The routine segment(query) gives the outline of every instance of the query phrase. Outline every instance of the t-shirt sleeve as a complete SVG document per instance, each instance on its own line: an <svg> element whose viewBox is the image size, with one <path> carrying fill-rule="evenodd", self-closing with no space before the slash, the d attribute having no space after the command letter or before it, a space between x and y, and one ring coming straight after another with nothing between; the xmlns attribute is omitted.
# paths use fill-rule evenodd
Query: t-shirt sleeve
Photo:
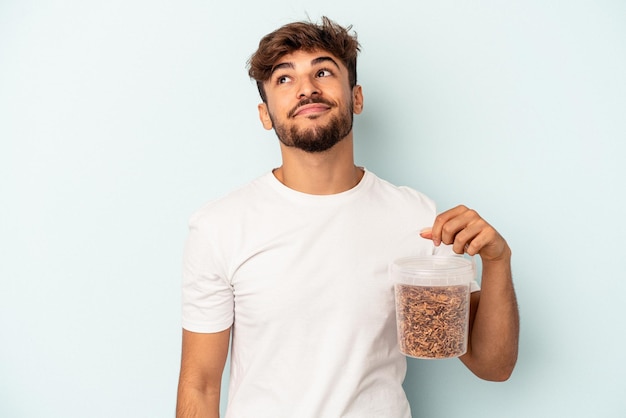
<svg viewBox="0 0 626 418"><path fill-rule="evenodd" d="M196 214L190 218L188 234L183 255L182 304L182 327L189 331L203 333L219 332L231 326L233 322L234 302L233 291L226 275L224 256L218 244L217 233L216 229L206 217Z"/></svg>

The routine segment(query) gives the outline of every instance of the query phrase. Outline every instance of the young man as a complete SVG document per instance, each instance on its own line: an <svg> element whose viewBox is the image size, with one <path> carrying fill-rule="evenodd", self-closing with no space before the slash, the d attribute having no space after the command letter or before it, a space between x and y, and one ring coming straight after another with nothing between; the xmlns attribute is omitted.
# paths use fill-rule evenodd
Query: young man
<svg viewBox="0 0 626 418"><path fill-rule="evenodd" d="M227 417L310 418L364 417L410 418L410 409L402 386L407 364L397 347L393 288L386 274L389 262L400 256L430 254L435 249L481 256L483 268L482 289L471 293L470 344L461 361L482 379L501 381L509 378L517 358L518 316L510 269L511 252L504 238L474 211L462 205L437 215L432 200L409 188L392 186L354 163L352 119L363 110L363 92L356 80L357 39L346 29L324 18L320 25L304 22L289 24L264 37L249 64L263 101L258 107L261 122L266 129L274 129L280 141L282 165L244 187L201 208L191 219L184 263L182 360L177 405L177 417L217 417L222 374L232 334L231 368Z"/></svg>

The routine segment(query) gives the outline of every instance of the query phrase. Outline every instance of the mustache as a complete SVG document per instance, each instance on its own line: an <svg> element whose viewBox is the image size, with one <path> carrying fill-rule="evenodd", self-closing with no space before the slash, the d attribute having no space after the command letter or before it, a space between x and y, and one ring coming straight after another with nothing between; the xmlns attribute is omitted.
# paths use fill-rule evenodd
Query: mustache
<svg viewBox="0 0 626 418"><path fill-rule="evenodd" d="M292 117L298 110L300 107L311 104L315 103L319 103L324 104L330 107L334 107L334 103L331 102L323 98L309 98L301 100L295 107L288 112L288 117Z"/></svg>

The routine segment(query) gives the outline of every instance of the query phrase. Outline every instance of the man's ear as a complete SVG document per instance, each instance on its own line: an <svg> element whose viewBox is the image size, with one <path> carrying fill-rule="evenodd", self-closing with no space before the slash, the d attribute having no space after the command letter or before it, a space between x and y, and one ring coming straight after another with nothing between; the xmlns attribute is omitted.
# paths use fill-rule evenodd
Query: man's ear
<svg viewBox="0 0 626 418"><path fill-rule="evenodd" d="M362 87L359 85L355 85L353 89L353 113L355 114L359 114L362 112L363 108L363 100Z"/></svg>
<svg viewBox="0 0 626 418"><path fill-rule="evenodd" d="M260 103L258 106L259 118L263 126L266 130L270 130L274 127L273 126L266 103Z"/></svg>

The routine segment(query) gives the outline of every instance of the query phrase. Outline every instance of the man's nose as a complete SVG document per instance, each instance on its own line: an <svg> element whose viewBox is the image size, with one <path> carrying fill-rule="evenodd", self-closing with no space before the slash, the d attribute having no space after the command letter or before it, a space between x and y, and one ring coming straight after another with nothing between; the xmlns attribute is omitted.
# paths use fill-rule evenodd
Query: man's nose
<svg viewBox="0 0 626 418"><path fill-rule="evenodd" d="M301 82L299 86L298 93L298 97L299 99L307 97L311 97L315 95L321 95L321 90L315 81L309 78L304 78Z"/></svg>

